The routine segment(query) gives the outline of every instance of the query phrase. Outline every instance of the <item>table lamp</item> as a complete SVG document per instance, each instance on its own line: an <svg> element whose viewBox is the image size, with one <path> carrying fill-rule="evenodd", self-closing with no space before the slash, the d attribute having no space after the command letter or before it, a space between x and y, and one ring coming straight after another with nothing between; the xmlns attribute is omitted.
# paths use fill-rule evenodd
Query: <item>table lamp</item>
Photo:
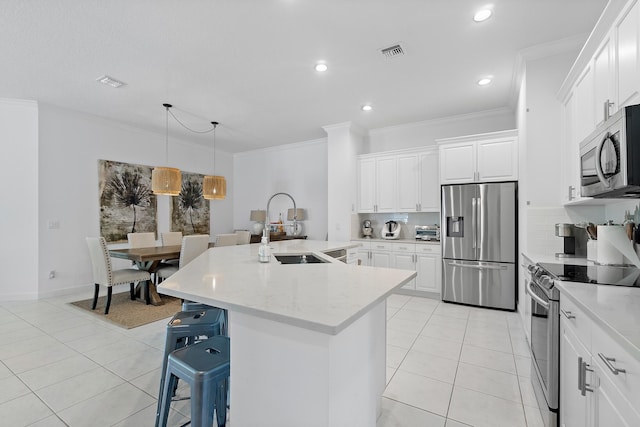
<svg viewBox="0 0 640 427"><path fill-rule="evenodd" d="M292 233L295 237L302 234L302 225L301 221L306 220L306 214L305 209L301 208L293 209L288 209L287 218L288 221L294 221L292 225ZM295 213L295 222L294 220L294 212Z"/></svg>
<svg viewBox="0 0 640 427"><path fill-rule="evenodd" d="M250 220L256 221L253 226L253 235L261 235L264 228L264 223L266 220L266 210L251 210L250 216Z"/></svg>

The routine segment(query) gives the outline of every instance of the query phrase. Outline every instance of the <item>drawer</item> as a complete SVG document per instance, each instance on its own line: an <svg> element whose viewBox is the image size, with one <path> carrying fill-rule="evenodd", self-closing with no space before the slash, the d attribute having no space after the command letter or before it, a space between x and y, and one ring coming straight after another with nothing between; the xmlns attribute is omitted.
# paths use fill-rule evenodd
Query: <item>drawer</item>
<svg viewBox="0 0 640 427"><path fill-rule="evenodd" d="M416 244L416 253L425 253L436 254L440 254L440 245L430 244Z"/></svg>
<svg viewBox="0 0 640 427"><path fill-rule="evenodd" d="M353 243L361 245L356 248L353 248L353 250L366 250L370 249L372 241L359 240L355 240L357 241L350 241Z"/></svg>
<svg viewBox="0 0 640 427"><path fill-rule="evenodd" d="M416 244L412 243L392 243L392 251L397 252L410 253L414 253L416 248Z"/></svg>
<svg viewBox="0 0 640 427"><path fill-rule="evenodd" d="M393 243L381 242L380 242L374 241L376 242L371 242L370 250L374 251L392 251L393 249Z"/></svg>
<svg viewBox="0 0 640 427"><path fill-rule="evenodd" d="M577 305L566 297L560 297L560 317L565 319L570 327L571 327L582 343L587 349L590 349L592 340L591 333L593 326L593 321L588 317L584 311L577 307Z"/></svg>
<svg viewBox="0 0 640 427"><path fill-rule="evenodd" d="M591 350L593 362L598 364L599 371L601 376L606 376L621 392L632 404L636 408L640 407L640 361L634 357L615 340L601 329L595 325L592 332L592 346ZM623 369L625 372L614 373L614 369ZM603 358L616 359L607 361L610 367L608 367Z"/></svg>

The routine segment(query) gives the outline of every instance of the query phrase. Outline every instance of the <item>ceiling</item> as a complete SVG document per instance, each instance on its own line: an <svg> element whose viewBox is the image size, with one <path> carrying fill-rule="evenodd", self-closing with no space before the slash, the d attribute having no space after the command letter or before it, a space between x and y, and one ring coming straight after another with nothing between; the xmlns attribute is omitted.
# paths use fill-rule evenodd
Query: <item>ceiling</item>
<svg viewBox="0 0 640 427"><path fill-rule="evenodd" d="M174 105L173 113L188 126L203 131L211 120L220 122L216 135L216 148L236 152L326 137L321 126L349 121L370 129L512 106L515 99L515 70L518 51L580 34L585 40L605 6L607 0L492 0L494 15L482 24L471 20L476 9L488 3L483 0L61 0L2 0L0 18L0 97L30 99L100 116L165 133L165 101ZM211 144L211 135L199 135L183 130L172 120L170 134L204 144ZM378 50L400 42L406 55L386 60ZM98 83L95 79L106 74L127 84L118 90ZM327 62L329 70L320 74L313 69L319 59ZM475 81L489 74L495 78L490 85L481 87ZM374 110L365 113L359 108L369 102Z"/></svg>

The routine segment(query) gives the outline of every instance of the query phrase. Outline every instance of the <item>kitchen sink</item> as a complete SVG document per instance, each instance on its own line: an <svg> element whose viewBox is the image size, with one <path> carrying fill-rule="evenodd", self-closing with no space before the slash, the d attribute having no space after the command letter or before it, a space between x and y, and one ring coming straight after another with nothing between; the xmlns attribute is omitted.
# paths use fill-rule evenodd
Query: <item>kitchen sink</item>
<svg viewBox="0 0 640 427"><path fill-rule="evenodd" d="M277 260L282 264L302 264L321 263L325 263L329 262L310 254L303 254L301 255L274 255Z"/></svg>

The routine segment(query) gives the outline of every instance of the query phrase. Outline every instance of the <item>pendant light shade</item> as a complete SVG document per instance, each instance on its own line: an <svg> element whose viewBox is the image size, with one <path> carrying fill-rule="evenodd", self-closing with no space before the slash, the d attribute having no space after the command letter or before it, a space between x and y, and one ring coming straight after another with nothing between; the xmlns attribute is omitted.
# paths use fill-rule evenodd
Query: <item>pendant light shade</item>
<svg viewBox="0 0 640 427"><path fill-rule="evenodd" d="M166 166L156 167L152 170L152 192L157 195L164 195L177 196L181 190L181 173L179 169ZM166 110L166 145L165 160L168 165L168 123L169 109L173 106L170 104L163 104Z"/></svg>
<svg viewBox="0 0 640 427"><path fill-rule="evenodd" d="M226 195L226 179L222 176L214 175L209 176L205 176L203 180L203 198L210 200L221 200L225 199ZM218 122L210 122L213 126L213 138L214 168L214 174L215 172L215 132Z"/></svg>

